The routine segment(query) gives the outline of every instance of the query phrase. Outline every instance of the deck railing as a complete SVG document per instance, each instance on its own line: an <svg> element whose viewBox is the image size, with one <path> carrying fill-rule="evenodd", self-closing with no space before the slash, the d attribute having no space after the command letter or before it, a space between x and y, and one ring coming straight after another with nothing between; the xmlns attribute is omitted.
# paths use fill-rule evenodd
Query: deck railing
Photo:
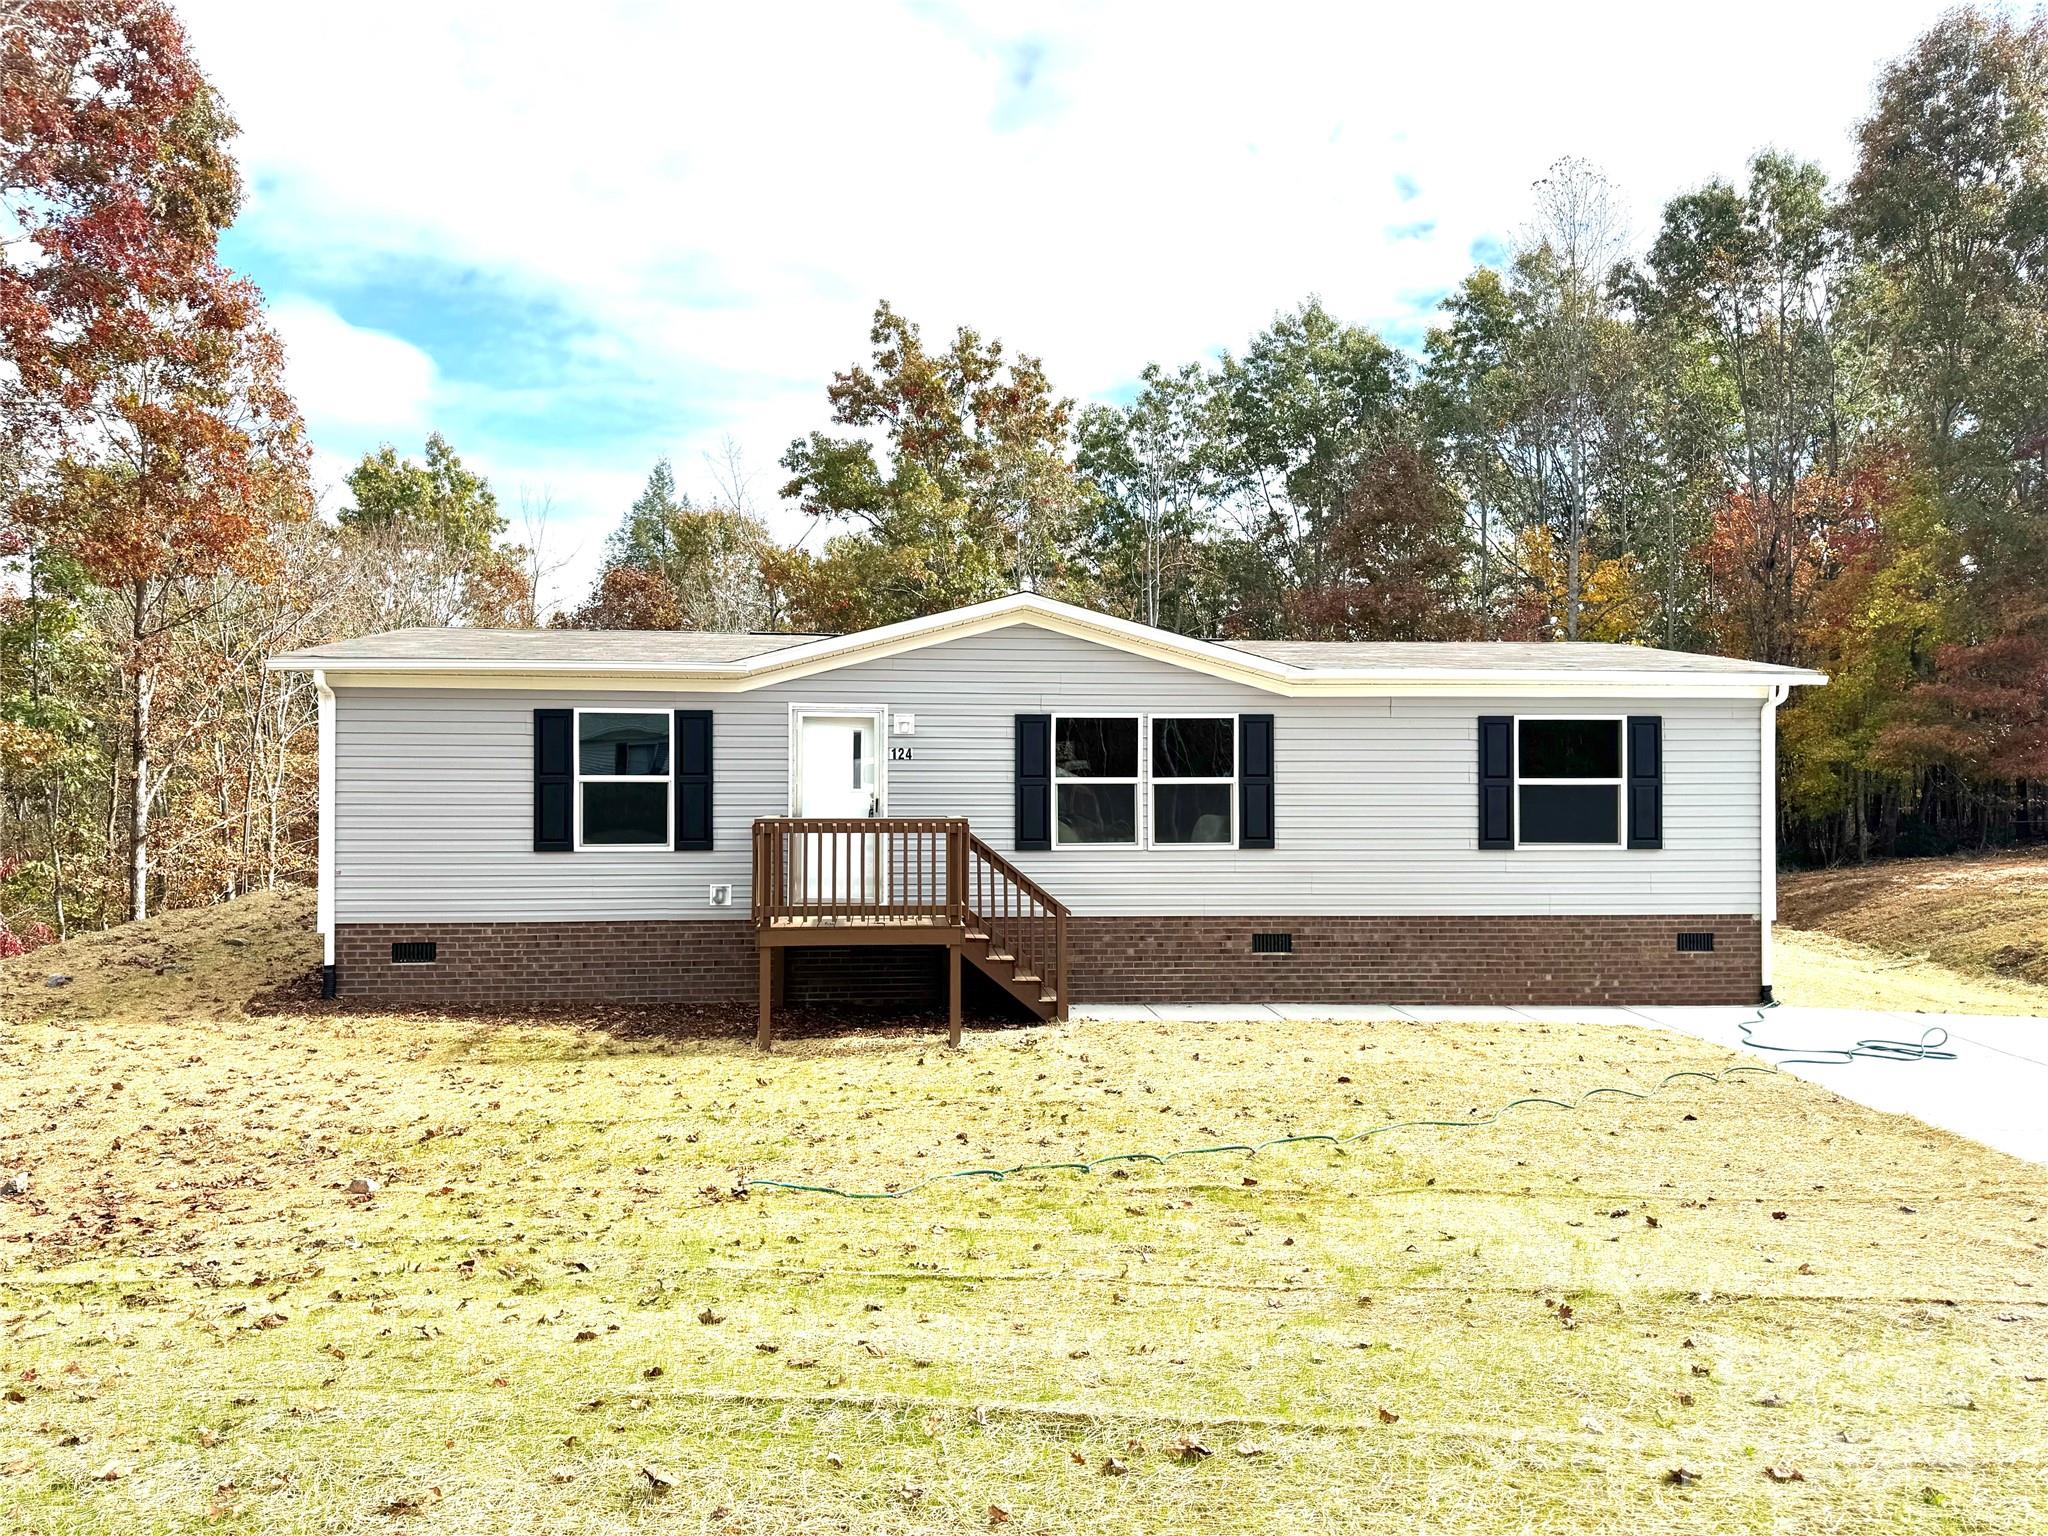
<svg viewBox="0 0 2048 1536"><path fill-rule="evenodd" d="M964 879L969 830L962 818L783 818L761 818L754 823L754 922L758 925L803 923L820 926L896 925L965 926L966 910Z"/></svg>
<svg viewBox="0 0 2048 1536"><path fill-rule="evenodd" d="M1012 957L1019 976L1033 976L1064 1003L1066 996L1069 909L972 832L965 818L826 818L778 817L757 819L753 827L753 919L756 927L942 927L960 930L961 937L985 936L991 950Z"/></svg>
<svg viewBox="0 0 2048 1536"><path fill-rule="evenodd" d="M1067 908L980 838L969 836L966 890L971 910L989 936L992 948L1014 956L1019 973L1037 976L1063 1004L1067 996Z"/></svg>

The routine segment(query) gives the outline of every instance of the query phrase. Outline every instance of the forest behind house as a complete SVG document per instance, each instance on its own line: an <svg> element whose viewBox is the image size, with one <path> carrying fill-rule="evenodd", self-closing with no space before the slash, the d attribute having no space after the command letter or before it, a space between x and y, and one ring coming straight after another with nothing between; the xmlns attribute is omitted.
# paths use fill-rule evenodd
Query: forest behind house
<svg viewBox="0 0 2048 1536"><path fill-rule="evenodd" d="M308 678L264 669L283 650L401 625L442 624L847 631L1024 587L1203 638L1620 640L1818 667L1834 679L1781 711L1781 849L1804 863L1944 851L2048 836L2048 24L1970 8L1950 13L1878 77L1844 183L1785 147L1670 198L1655 229L1631 239L1617 193L1591 161L1563 161L1532 188L1513 247L1465 276L1411 349L1288 294L1265 330L1212 357L1144 362L1128 403L1076 405L1033 357L971 329L933 338L885 301L874 310L870 356L821 384L820 426L759 475L736 444L713 467L720 495L693 503L664 460L614 530L592 591L552 611L544 596L557 565L543 509L512 514L443 437L366 455L324 507L262 294L222 264L216 243L241 204L232 115L159 0L18 0L0 17L0 956L88 927L310 877L315 861L315 702ZM805 536L779 541L763 513L772 495L800 510Z"/></svg>

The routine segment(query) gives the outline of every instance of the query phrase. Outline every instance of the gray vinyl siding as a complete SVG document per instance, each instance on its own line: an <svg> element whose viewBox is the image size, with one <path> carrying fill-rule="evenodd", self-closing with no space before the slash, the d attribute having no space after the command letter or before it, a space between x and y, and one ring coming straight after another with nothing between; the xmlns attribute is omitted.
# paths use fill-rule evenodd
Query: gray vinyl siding
<svg viewBox="0 0 2048 1536"><path fill-rule="evenodd" d="M1283 698L1026 625L741 693L586 692L544 688L342 688L337 691L335 916L338 922L624 919L747 916L752 818L788 813L790 706L831 705L915 712L912 762L884 764L889 814L967 816L978 833L1082 915L1756 914L1760 900L1759 701L1752 699L1439 697ZM1071 848L1013 853L1012 717L1018 712L1151 714L1177 712L1269 712L1276 717L1276 849L1155 849L1137 848ZM531 849L533 709L574 707L709 708L715 713L715 851L694 853L634 849L536 855ZM1487 713L1658 713L1665 721L1665 845L1661 851L1538 849L1483 853L1476 846L1476 718ZM708 907L711 883L734 885L732 909Z"/></svg>

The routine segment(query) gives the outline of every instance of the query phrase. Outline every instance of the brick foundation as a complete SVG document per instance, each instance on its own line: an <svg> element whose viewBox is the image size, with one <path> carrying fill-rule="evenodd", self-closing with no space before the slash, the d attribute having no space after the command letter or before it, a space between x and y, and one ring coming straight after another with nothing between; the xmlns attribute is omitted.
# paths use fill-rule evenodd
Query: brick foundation
<svg viewBox="0 0 2048 1536"><path fill-rule="evenodd" d="M1745 916L1324 917L1079 917L1069 922L1073 1002L1515 1004L1750 1004L1757 1001L1761 967L1759 921ZM753 931L745 921L676 921L580 923L379 923L338 925L335 952L343 1000L389 1005L494 1007L538 1003L753 1003L757 972ZM784 996L791 1006L943 1008L942 951L932 946L792 949ZM438 946L432 965L392 964L392 943L431 940ZM1252 954L1253 932L1291 933L1291 954ZM1680 953L1674 940L1679 930L1713 932L1712 952ZM983 993L969 967L969 1010Z"/></svg>
<svg viewBox="0 0 2048 1536"><path fill-rule="evenodd" d="M1208 917L1077 918L1070 921L1070 981L1075 1002L1367 1002L1429 1004L1697 1005L1757 1003L1762 972L1759 920L1744 916ZM1290 954L1251 954L1253 932L1290 933L1294 948ZM1712 931L1716 943L1709 953L1678 953L1675 936L1680 931Z"/></svg>

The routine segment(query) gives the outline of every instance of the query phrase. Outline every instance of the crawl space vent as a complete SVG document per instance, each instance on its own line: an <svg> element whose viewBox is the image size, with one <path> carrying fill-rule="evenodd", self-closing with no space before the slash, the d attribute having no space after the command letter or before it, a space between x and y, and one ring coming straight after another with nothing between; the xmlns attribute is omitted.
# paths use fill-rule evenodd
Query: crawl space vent
<svg viewBox="0 0 2048 1536"><path fill-rule="evenodd" d="M1693 953L1713 952L1715 936L1712 931L1679 931L1676 937L1676 948L1678 952Z"/></svg>
<svg viewBox="0 0 2048 1536"><path fill-rule="evenodd" d="M1254 932L1251 937L1251 951L1255 953L1278 954L1291 954L1293 950L1292 935L1286 932Z"/></svg>
<svg viewBox="0 0 2048 1536"><path fill-rule="evenodd" d="M394 965L422 965L435 963L437 956L437 944L433 941L393 942L391 949L391 960Z"/></svg>

